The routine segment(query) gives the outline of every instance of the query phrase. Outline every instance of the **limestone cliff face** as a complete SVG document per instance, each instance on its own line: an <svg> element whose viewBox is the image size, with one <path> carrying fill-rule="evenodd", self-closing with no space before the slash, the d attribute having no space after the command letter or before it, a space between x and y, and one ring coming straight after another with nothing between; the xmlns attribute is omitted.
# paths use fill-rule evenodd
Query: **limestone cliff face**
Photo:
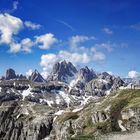
<svg viewBox="0 0 140 140"><path fill-rule="evenodd" d="M0 125L1 123L0 130L0 139L5 140L39 140L43 139L49 135L52 129L53 117L46 113L42 114L40 114L44 112L39 112L38 114L37 106L32 106L32 104L18 102L14 101L9 101L11 102L5 102L1 104L0 109ZM41 109L43 110L43 106Z"/></svg>

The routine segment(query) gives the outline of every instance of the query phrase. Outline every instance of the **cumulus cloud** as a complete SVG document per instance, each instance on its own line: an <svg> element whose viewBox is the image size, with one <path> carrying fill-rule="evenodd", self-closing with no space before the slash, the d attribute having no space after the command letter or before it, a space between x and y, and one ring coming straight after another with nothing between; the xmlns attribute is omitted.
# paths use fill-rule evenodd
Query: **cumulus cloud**
<svg viewBox="0 0 140 140"><path fill-rule="evenodd" d="M140 78L140 73L136 71L133 70L128 72L128 77L131 78Z"/></svg>
<svg viewBox="0 0 140 140"><path fill-rule="evenodd" d="M57 61L58 61L57 55L55 54L45 54L47 55L43 55L42 54L41 59L40 65L47 68L47 67L50 68L49 66L51 65Z"/></svg>
<svg viewBox="0 0 140 140"><path fill-rule="evenodd" d="M67 51L61 50L58 55L57 57L61 60L64 60L72 62L75 64L79 64L80 63L85 64L90 62L90 58L87 53L82 53L72 52L72 53Z"/></svg>
<svg viewBox="0 0 140 140"><path fill-rule="evenodd" d="M44 78L48 78L47 77L52 69L53 64L55 64L58 60L58 58L56 54L50 54L52 53L48 54L45 54L41 56L41 60L40 64L43 68L43 70L41 74Z"/></svg>
<svg viewBox="0 0 140 140"><path fill-rule="evenodd" d="M82 43L89 40L95 39L95 37L82 36L76 35L78 36L72 36L69 40L69 45L70 45L68 49L66 50L61 50L57 53L53 54L54 53L49 54L45 54L41 56L41 59L40 64L43 69L42 75L46 77L52 69L52 67L56 62L65 60L68 61L72 62L74 65L78 65L89 64L93 62L101 62L105 60L106 58L105 54L100 51L96 49L96 46L87 48L87 47L80 44L81 43Z"/></svg>
<svg viewBox="0 0 140 140"><path fill-rule="evenodd" d="M30 21L25 21L24 24L27 28L29 28L33 30L36 30L41 28L41 25L39 24L34 23Z"/></svg>
<svg viewBox="0 0 140 140"><path fill-rule="evenodd" d="M17 34L18 34L18 32L22 29L23 25L23 24L22 20L16 17L10 15L6 13L4 14L0 14L0 44L6 43L4 44L10 44L13 40L13 36Z"/></svg>
<svg viewBox="0 0 140 140"><path fill-rule="evenodd" d="M22 42L18 43L12 42L10 45L10 51L11 53L15 53L23 51L24 52L29 52L27 53L31 52L31 48L34 44L33 40L32 42L31 39L27 38L24 39L20 41Z"/></svg>
<svg viewBox="0 0 140 140"><path fill-rule="evenodd" d="M10 49L9 52L14 53L16 53L20 51L21 49L21 45L19 43L15 43L13 41L10 45Z"/></svg>
<svg viewBox="0 0 140 140"><path fill-rule="evenodd" d="M90 36L89 38L89 36L77 35L76 36L72 36L69 40L69 43L70 47L77 47L78 44L83 42L91 40L95 40L95 37L94 36Z"/></svg>
<svg viewBox="0 0 140 140"><path fill-rule="evenodd" d="M31 52L31 48L34 44L33 40L32 42L30 38L26 38L22 40L20 44L21 44L21 49L26 52Z"/></svg>
<svg viewBox="0 0 140 140"><path fill-rule="evenodd" d="M106 27L102 29L103 32L109 35L112 35L113 33L114 32L110 29Z"/></svg>
<svg viewBox="0 0 140 140"><path fill-rule="evenodd" d="M31 52L31 47L36 44L40 49L49 49L52 45L58 41L54 36L54 35L50 33L38 36L35 37L35 41L30 40L32 39L27 38L20 40L22 41L18 41L15 39L15 35L17 35L22 28L26 25L26 27L33 29L39 29L40 27L40 25L39 24L35 24L31 22L24 22L19 18L9 15L11 14L4 13L6 14L0 14L0 45L2 44L6 44L11 47L10 48L9 52L14 53L20 52L22 51L27 52Z"/></svg>
<svg viewBox="0 0 140 140"><path fill-rule="evenodd" d="M35 46L35 41L32 41L32 40L28 38L16 40L18 34L20 30L24 28L24 27L34 29L32 30L38 29L42 26L41 25L32 23L33 22L27 21L23 21L19 18L11 15L7 13L3 13L5 14L0 14L0 45L5 44L9 46L10 47L9 52L13 53L22 52L20 51L29 52L33 51L31 49L34 44ZM36 41L40 48L44 48L42 49L49 48L55 41L56 43L56 39L55 39L53 34L47 34L40 36L36 37ZM14 6L15 10L18 3L18 1L15 1ZM43 45L40 45L41 44Z"/></svg>
<svg viewBox="0 0 140 140"><path fill-rule="evenodd" d="M92 62L96 62L103 61L105 59L105 55L102 53L98 51L86 50L86 53L85 51L81 52L72 52L64 50L60 50L57 54L45 54L41 56L41 60L40 64L43 68L43 70L42 75L46 77L47 77L47 76L52 69L52 67L56 62L65 60L68 61L72 62L75 65L84 64L88 64Z"/></svg>
<svg viewBox="0 0 140 140"><path fill-rule="evenodd" d="M32 71L34 70L30 69L26 72L26 76L28 77L34 72Z"/></svg>
<svg viewBox="0 0 140 140"><path fill-rule="evenodd" d="M57 42L59 41L54 37L55 36L51 33L49 33L42 35L34 37L36 38L36 43L40 49L48 49Z"/></svg>
<svg viewBox="0 0 140 140"><path fill-rule="evenodd" d="M64 60L69 61L76 65L82 63L80 64L87 63L90 61L90 57L85 53L81 54L77 53L69 53L71 52L61 50L58 54L45 54L41 56L41 60L40 64L43 68L43 70L42 74L45 78L47 76L52 69L52 67L56 62Z"/></svg>

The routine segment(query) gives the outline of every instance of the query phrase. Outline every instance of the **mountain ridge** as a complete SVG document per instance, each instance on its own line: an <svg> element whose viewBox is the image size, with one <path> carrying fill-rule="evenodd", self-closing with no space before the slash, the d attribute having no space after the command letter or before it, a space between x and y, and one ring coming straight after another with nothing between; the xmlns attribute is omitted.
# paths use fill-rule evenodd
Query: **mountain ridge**
<svg viewBox="0 0 140 140"><path fill-rule="evenodd" d="M52 73L50 74L52 78L45 80L36 69L27 79L22 75L16 74L14 70L10 69L6 72L6 78L0 79L0 124L1 122L0 131L0 139L7 140L14 140L12 139L25 140L66 140L79 137L86 134L89 136L94 137L96 132L99 134L105 132L111 132L125 130L129 128L129 123L127 123L125 127L122 123L124 120L118 117L121 115L125 116L125 113L123 109L119 110L122 104L124 107L135 106L139 105L138 102L133 101L133 99L136 100L139 95L134 92L139 93L139 89L135 90L130 89L120 77L116 77L105 72L98 74L92 69L85 67L77 70L72 63L64 61L65 62L59 62L55 64ZM116 117L113 110L118 111ZM127 96L121 91L126 88L125 92ZM135 125L134 128L137 129L139 125ZM131 123L130 116L127 120ZM136 123L140 120L136 117ZM136 110L131 110L136 113L137 114L139 113L134 111ZM131 111L127 110L130 115ZM132 131L132 128L128 129ZM117 106L119 108L114 108ZM133 94L135 95L133 98ZM130 103L127 101L131 101ZM115 117L114 119L111 117ZM123 95L119 94L122 93Z"/></svg>

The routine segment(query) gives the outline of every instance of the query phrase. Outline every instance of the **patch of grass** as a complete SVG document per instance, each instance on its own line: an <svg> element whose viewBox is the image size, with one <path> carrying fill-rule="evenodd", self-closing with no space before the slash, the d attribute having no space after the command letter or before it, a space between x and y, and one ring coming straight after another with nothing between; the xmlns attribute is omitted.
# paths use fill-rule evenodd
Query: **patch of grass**
<svg viewBox="0 0 140 140"><path fill-rule="evenodd" d="M112 100L111 103L110 113L111 119L112 131L120 131L120 128L119 128L117 120L120 119L121 119L121 111L126 108L135 107L133 106L137 107L135 106L139 107L137 106L140 105L140 90L124 90L120 92L117 97Z"/></svg>
<svg viewBox="0 0 140 140"><path fill-rule="evenodd" d="M83 126L83 134L89 135L94 133L93 132L95 131L95 128L93 124L91 116L87 116L85 120L84 119L85 122Z"/></svg>
<svg viewBox="0 0 140 140"><path fill-rule="evenodd" d="M61 117L62 118L58 118L58 120L61 124L62 123L66 121L71 119L74 120L78 118L79 117L77 113L75 112L68 112L64 113Z"/></svg>
<svg viewBox="0 0 140 140"><path fill-rule="evenodd" d="M87 135L79 135L81 136L77 136L74 138L70 138L67 140L98 140L94 138L96 137L93 136Z"/></svg>
<svg viewBox="0 0 140 140"><path fill-rule="evenodd" d="M111 122L109 120L105 122L100 122L95 124L96 129L101 133L105 134L111 132L112 130L111 126Z"/></svg>
<svg viewBox="0 0 140 140"><path fill-rule="evenodd" d="M34 108L32 109L38 113L42 113L41 114L48 112L52 110L49 106L40 104L36 104L31 108Z"/></svg>
<svg viewBox="0 0 140 140"><path fill-rule="evenodd" d="M127 107L127 108L131 108L140 107L140 97L137 97L129 101L129 103Z"/></svg>

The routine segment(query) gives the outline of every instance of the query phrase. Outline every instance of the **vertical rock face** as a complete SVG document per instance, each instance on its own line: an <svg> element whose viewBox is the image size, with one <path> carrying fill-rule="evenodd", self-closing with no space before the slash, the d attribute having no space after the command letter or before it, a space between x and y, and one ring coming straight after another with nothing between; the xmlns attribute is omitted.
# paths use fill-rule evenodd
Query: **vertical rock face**
<svg viewBox="0 0 140 140"><path fill-rule="evenodd" d="M44 110L44 113L45 115L41 116L36 113L37 110L32 110L31 109L29 114L28 110L33 107L29 105L28 104L29 108L25 105L24 107L20 106L20 104L19 102L11 101L12 102L8 102L2 103L0 111L0 124L1 122L0 131L0 139L3 140L42 140L47 137L52 129L53 117L49 115L46 115ZM33 111L35 112L32 112Z"/></svg>
<svg viewBox="0 0 140 140"><path fill-rule="evenodd" d="M87 84L85 88L85 90L92 93L96 95L102 96L106 94L111 93L109 92L117 89L121 86L124 86L124 81L120 79L122 78L118 77L115 77L105 72L101 73L100 76L99 74L97 78L92 80L88 83Z"/></svg>
<svg viewBox="0 0 140 140"><path fill-rule="evenodd" d="M79 72L79 79L85 82L88 82L97 77L94 71L89 69L87 66L85 68L81 68Z"/></svg>
<svg viewBox="0 0 140 140"><path fill-rule="evenodd" d="M51 74L48 78L49 80L54 81L59 81L68 82L69 80L69 78L73 77L77 72L77 70L71 62L61 61L63 62L57 62L53 67L52 73Z"/></svg>
<svg viewBox="0 0 140 140"><path fill-rule="evenodd" d="M12 69L8 69L6 72L6 80L9 80L17 78L17 77L14 70Z"/></svg>
<svg viewBox="0 0 140 140"><path fill-rule="evenodd" d="M29 80L33 81L34 82L46 82L39 72L36 70L31 74L31 77L30 75Z"/></svg>

